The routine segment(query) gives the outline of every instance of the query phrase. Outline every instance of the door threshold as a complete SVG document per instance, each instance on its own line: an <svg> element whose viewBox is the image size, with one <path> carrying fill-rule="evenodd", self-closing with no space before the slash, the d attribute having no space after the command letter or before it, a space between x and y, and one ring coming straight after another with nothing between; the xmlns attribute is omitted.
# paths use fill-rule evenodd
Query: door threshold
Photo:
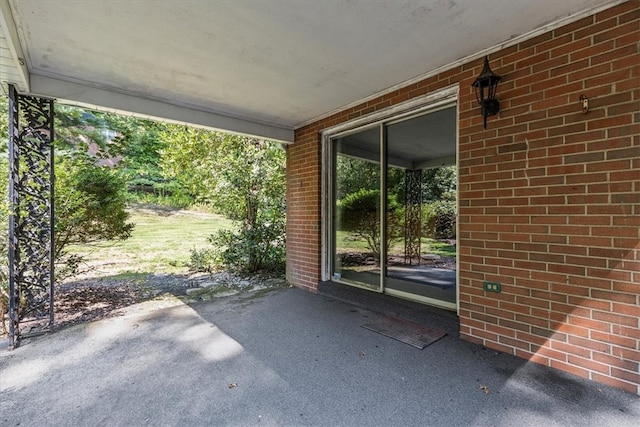
<svg viewBox="0 0 640 427"><path fill-rule="evenodd" d="M459 337L459 319L455 311L450 310L394 296L330 281L318 283L317 291L320 295L344 302L373 312L406 320L425 325L435 325L450 336Z"/></svg>

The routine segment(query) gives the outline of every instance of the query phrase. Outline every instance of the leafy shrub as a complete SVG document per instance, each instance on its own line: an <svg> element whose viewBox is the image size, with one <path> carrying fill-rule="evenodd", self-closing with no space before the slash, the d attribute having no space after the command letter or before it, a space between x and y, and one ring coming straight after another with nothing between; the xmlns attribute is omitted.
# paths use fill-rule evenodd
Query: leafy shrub
<svg viewBox="0 0 640 427"><path fill-rule="evenodd" d="M83 260L81 256L69 253L68 248L72 245L86 245L109 240L122 240L129 237L135 225L127 222L129 215L126 211L126 202L125 181L117 170L98 166L79 157L60 157L56 160L55 205L56 209L55 226L55 259L58 279L75 274Z"/></svg>
<svg viewBox="0 0 640 427"><path fill-rule="evenodd" d="M365 240L369 249L378 259L381 252L381 244L379 211L380 191L376 189L362 189L354 193L350 193L337 203L338 224L341 230L353 232L356 236ZM391 246L402 238L404 231L403 219L404 213L403 206L398 203L394 195L389 195L387 203L387 234L386 247L387 253Z"/></svg>
<svg viewBox="0 0 640 427"><path fill-rule="evenodd" d="M234 231L223 231L211 237L210 241L214 247L214 264L248 273L255 273L262 270L279 271L284 268L285 250L285 191L286 187L285 170L286 153L278 143L180 126L169 126L162 136L168 144L162 151L162 166L165 177L179 181L190 194L196 195L196 202L210 206L212 210L236 222L238 229Z"/></svg>
<svg viewBox="0 0 640 427"><path fill-rule="evenodd" d="M192 249L190 252L190 259L188 263L188 266L191 271L212 273L219 270L222 266L220 256L220 251L215 248L206 248L204 249Z"/></svg>
<svg viewBox="0 0 640 427"><path fill-rule="evenodd" d="M442 200L428 203L423 206L423 236L435 239L452 239L456 237L456 202Z"/></svg>
<svg viewBox="0 0 640 427"><path fill-rule="evenodd" d="M236 270L245 273L265 272L280 273L284 271L286 258L285 249L285 224L283 220L272 222L260 222L253 228L241 228L235 231L227 230L222 230L210 237L210 243L215 247L211 254L214 265Z"/></svg>
<svg viewBox="0 0 640 427"><path fill-rule="evenodd" d="M373 189L362 189L354 193L350 193L337 203L338 225L342 231L362 231L365 226L379 221L379 204L380 194L379 190Z"/></svg>

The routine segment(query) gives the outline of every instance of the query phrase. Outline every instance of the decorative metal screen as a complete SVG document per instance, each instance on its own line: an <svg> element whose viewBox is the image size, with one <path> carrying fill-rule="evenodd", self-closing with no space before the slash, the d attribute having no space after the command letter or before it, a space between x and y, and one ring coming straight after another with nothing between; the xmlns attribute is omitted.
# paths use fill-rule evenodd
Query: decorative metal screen
<svg viewBox="0 0 640 427"><path fill-rule="evenodd" d="M13 86L9 86L9 194L11 211L9 218L9 305L11 346L19 345L21 337L49 329L53 323L53 288L54 281L53 250L53 180L53 100L19 94Z"/></svg>
<svg viewBox="0 0 640 427"><path fill-rule="evenodd" d="M405 263L411 265L420 265L421 247L422 189L422 170L405 170Z"/></svg>

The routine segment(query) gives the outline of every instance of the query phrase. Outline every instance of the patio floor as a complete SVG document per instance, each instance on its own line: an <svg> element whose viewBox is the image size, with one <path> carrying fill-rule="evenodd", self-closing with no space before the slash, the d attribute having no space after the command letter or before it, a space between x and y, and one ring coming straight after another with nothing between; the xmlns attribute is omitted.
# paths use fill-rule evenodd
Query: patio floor
<svg viewBox="0 0 640 427"><path fill-rule="evenodd" d="M456 316L424 307L427 324L450 334L421 350L362 328L362 324L382 315L328 296L292 289L243 294L188 306L171 296L129 307L123 315L73 327L48 335L29 339L15 351L0 350L0 426L53 425L57 426L230 425L355 425L538 426L542 425L617 426L636 425L640 415L640 397L537 365L460 340L451 329Z"/></svg>

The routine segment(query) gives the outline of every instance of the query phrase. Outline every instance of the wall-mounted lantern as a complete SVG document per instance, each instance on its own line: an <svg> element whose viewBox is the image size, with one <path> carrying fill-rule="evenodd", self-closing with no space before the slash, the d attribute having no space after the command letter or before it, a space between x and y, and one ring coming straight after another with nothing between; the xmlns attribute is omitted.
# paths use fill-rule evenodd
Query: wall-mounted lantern
<svg viewBox="0 0 640 427"><path fill-rule="evenodd" d="M497 114L499 111L499 102L496 98L496 90L498 82L501 80L501 77L493 73L489 65L488 56L485 56L484 65L481 73L472 84L476 91L477 100L481 107L483 118L484 129L486 129L487 121L487 117Z"/></svg>

